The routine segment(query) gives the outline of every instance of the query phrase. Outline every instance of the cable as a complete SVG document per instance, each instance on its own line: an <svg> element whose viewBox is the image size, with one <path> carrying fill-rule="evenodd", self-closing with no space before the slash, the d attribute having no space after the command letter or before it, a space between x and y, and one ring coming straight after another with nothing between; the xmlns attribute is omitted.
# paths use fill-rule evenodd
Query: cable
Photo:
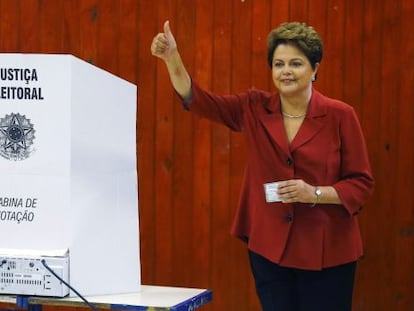
<svg viewBox="0 0 414 311"><path fill-rule="evenodd" d="M99 311L77 291L70 285L66 282L59 276L53 271L53 269L48 266L44 258L43 260L42 258L41 262L46 269L51 273L60 281L70 289L80 298L93 310L95 311Z"/></svg>

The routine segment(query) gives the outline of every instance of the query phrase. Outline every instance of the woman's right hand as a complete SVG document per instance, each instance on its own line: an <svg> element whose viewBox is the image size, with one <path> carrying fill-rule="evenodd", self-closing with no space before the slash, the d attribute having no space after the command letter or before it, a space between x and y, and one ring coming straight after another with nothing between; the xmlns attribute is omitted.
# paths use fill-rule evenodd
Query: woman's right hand
<svg viewBox="0 0 414 311"><path fill-rule="evenodd" d="M165 31L157 34L154 38L151 45L151 53L155 56L167 61L170 57L177 49L176 41L172 33L169 25L169 21L165 21L163 29Z"/></svg>
<svg viewBox="0 0 414 311"><path fill-rule="evenodd" d="M177 49L177 45L174 37L170 29L169 22L167 20L164 24L164 33L158 33L154 38L151 45L151 54L165 61L171 81L174 88L181 98L187 101L191 101L192 97L191 79L182 61Z"/></svg>

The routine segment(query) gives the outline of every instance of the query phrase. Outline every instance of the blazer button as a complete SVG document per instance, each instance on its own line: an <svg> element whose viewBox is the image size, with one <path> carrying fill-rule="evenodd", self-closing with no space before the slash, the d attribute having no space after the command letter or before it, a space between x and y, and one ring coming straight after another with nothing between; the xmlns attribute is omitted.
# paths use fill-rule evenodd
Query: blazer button
<svg viewBox="0 0 414 311"><path fill-rule="evenodd" d="M288 158L287 161L288 166L291 166L293 164L293 160L290 158Z"/></svg>
<svg viewBox="0 0 414 311"><path fill-rule="evenodd" d="M289 214L285 216L285 220L289 222L293 221L293 216L290 214Z"/></svg>

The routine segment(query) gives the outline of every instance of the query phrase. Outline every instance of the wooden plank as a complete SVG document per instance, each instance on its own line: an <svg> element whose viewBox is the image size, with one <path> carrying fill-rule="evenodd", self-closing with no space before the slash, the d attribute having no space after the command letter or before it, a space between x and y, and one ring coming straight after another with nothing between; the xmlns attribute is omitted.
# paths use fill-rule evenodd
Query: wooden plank
<svg viewBox="0 0 414 311"><path fill-rule="evenodd" d="M323 93L327 92L327 81L331 78L328 76L329 72L329 61L327 61L326 50L330 48L326 43L326 39L329 26L327 25L328 7L327 0L312 0L312 4L308 8L308 25L312 26L318 33L322 40L324 46L323 47L324 54L317 74L317 79L314 83L314 87L319 91Z"/></svg>
<svg viewBox="0 0 414 311"><path fill-rule="evenodd" d="M397 235L395 243L395 270L393 276L395 279L393 307L397 310L414 310L414 298L412 294L412 288L414 288L414 281L412 277L414 273L414 220L412 192L414 183L411 177L414 170L413 157L414 159L414 148L406 143L414 141L414 128L413 123L414 109L412 103L414 96L412 85L412 81L414 81L414 60L414 43L412 34L407 29L412 23L412 19L414 15L414 3L411 1L400 1L400 18L397 30L400 35L400 43L389 56L390 63L402 67L402 71L396 75L395 71L388 77L386 81L391 77L396 77L399 87L399 96L400 100L395 102L388 102L383 104L390 105L396 110L397 119L396 122L398 129L396 167L394 166L396 176L393 197L393 205L396 215L396 223L397 227L395 232Z"/></svg>
<svg viewBox="0 0 414 311"><path fill-rule="evenodd" d="M361 32L363 17L363 2L353 3L345 2L345 23L344 27L345 34L343 38L342 51L343 49L343 73L342 77L343 81L342 85L343 89L343 93L341 97L344 101L353 106L359 116L361 115L360 110L363 104L362 93L363 93L362 82L362 66L363 57L362 50L360 47L363 40L363 33Z"/></svg>
<svg viewBox="0 0 414 311"><path fill-rule="evenodd" d="M363 33L362 44L362 102L364 103L359 110L361 122L364 126L364 132L367 139L367 145L371 155L378 154L381 150L378 138L378 130L380 126L378 115L378 107L381 103L380 93L371 91L378 88L380 84L380 76L377 70L372 69L381 67L381 57L379 53L373 53L373 51L380 51L381 47L379 34L381 30L382 19L381 18L381 6L377 1L369 0L364 2L364 9L363 14L364 18L362 28ZM360 263L359 272L365 281L370 283L364 287L371 289L368 291L364 291L361 301L355 303L365 307L369 305L375 309L387 303L384 299L385 295L378 296L384 287L384 273L378 274L378 271L386 271L387 267L384 265L383 256L383 242L379 240L376 230L372 230L378 225L372 223L372 219L381 219L378 209L366 206L360 216L361 225L364 233L364 243L365 253L364 260ZM380 167L380 157L375 156L370 158L374 174ZM377 194L371 201L376 206L375 202L379 203ZM377 114L377 120L372 119L373 114Z"/></svg>
<svg viewBox="0 0 414 311"><path fill-rule="evenodd" d="M176 164L174 168L173 183L172 187L174 192L173 196L172 205L174 211L172 222L174 230L173 231L174 247L173 254L173 276L174 284L181 286L188 286L191 280L192 238L193 240L192 227L189 222L193 219L193 205L192 205L194 193L193 185L188 183L193 179L193 148L192 144L193 140L192 115L184 110L179 100L173 101L174 119L174 160ZM175 34L181 56L189 73L193 72L194 47L195 33L195 12L196 8L194 0L177 0L175 6L181 9L176 11Z"/></svg>
<svg viewBox="0 0 414 311"><path fill-rule="evenodd" d="M119 27L120 23L119 8L120 2L111 0L100 0L98 8L97 25L98 29L97 48L97 60L96 64L103 69L108 71L116 75L119 75L118 67L119 37L120 32Z"/></svg>
<svg viewBox="0 0 414 311"><path fill-rule="evenodd" d="M37 52L48 53L56 53L62 50L63 44L63 18L62 14L63 10L63 2L60 0L59 1L53 0L44 0L39 2L39 25L37 26L39 29L40 51Z"/></svg>
<svg viewBox="0 0 414 311"><path fill-rule="evenodd" d="M20 46L19 52L40 52L39 27L39 17L40 13L39 8L39 0L28 0L24 2L24 5L20 5Z"/></svg>
<svg viewBox="0 0 414 311"><path fill-rule="evenodd" d="M19 13L21 5L18 1L1 1L0 4L1 19L0 28L0 33L2 52L16 52L19 50L20 34L20 24Z"/></svg>
<svg viewBox="0 0 414 311"><path fill-rule="evenodd" d="M366 122L362 119L361 110L364 104L369 104L363 98L363 82L362 77L363 61L363 51L361 48L364 33L360 30L363 29L364 7L364 2L353 3L345 2L345 35L343 47L344 58L343 88L343 100L354 107L361 120L362 125ZM367 304L370 305L366 292L373 277L370 273L374 270L365 267L371 263L365 259L359 262L356 277L354 295L354 306L355 310L365 310ZM372 208L366 206L359 217L361 230L363 238L363 244L369 248L366 234L367 222L371 222L371 217L367 216L367 211Z"/></svg>
<svg viewBox="0 0 414 311"><path fill-rule="evenodd" d="M154 207L156 211L155 225L156 229L155 234L155 253L156 263L155 278L157 283L164 284L173 284L174 280L173 277L174 273L171 268L173 262L174 250L174 232L173 221L174 217L173 202L174 195L173 186L173 176L176 163L174 157L174 145L173 141L174 137L174 99L170 81L165 66L162 62L158 62L156 73L156 84L159 88L154 95L155 113L155 122L154 126L155 132L155 187ZM169 19L174 33L177 22L175 11L174 1L170 0L157 7L159 31L163 31L162 26L165 20Z"/></svg>
<svg viewBox="0 0 414 311"><path fill-rule="evenodd" d="M308 9L309 5L308 0L293 0L289 1L289 21L307 22L308 20Z"/></svg>
<svg viewBox="0 0 414 311"><path fill-rule="evenodd" d="M97 61L98 47L97 39L98 37L98 25L97 20L99 16L99 8L97 0L83 0L79 2L80 15L79 18L79 22L81 31L79 41L80 39L80 57L85 60L95 65Z"/></svg>
<svg viewBox="0 0 414 311"><path fill-rule="evenodd" d="M259 0L252 3L251 13L252 15L251 30L252 34L250 51L251 55L251 67L250 71L251 81L251 85L260 89L267 90L274 90L274 86L270 83L271 71L267 63L267 36L271 29L271 6L269 0Z"/></svg>
<svg viewBox="0 0 414 311"><path fill-rule="evenodd" d="M251 55L252 37L252 2L248 1L236 1L233 7L232 41L231 92L234 93L243 92L250 88L252 83L251 78L251 74L252 66L245 66L252 63ZM237 301L240 296L249 298L251 286L248 282L251 281L248 263L247 249L245 244L233 238L228 248L228 255L232 256L229 262L228 273L232 283L230 288L234 290L228 290L229 300ZM229 219L228 219L230 225L232 222L239 202L241 183L243 179L245 168L247 151L244 137L239 133L232 132L230 139L230 169L229 173L230 181ZM238 305L238 310L243 311L249 311L249 303ZM266 70L266 66L262 66L263 69ZM228 232L231 226L229 225Z"/></svg>
<svg viewBox="0 0 414 311"><path fill-rule="evenodd" d="M80 32L81 32L79 20L79 0L74 0L72 1L63 1L63 15L64 19L63 32L63 45L62 52L64 53L71 54L77 57L80 57Z"/></svg>
<svg viewBox="0 0 414 311"><path fill-rule="evenodd" d="M394 76L395 66L395 61L394 57L389 57L395 53L395 47L399 45L400 41L400 30L397 23L401 15L400 7L398 2L384 2L382 6L382 12L381 25L382 29L380 33L382 46L379 52L381 56L381 83L380 88L381 104L378 110L381 127L380 125L378 136L380 150L374 157L380 157L381 161L381 172L382 178L378 180L376 184L378 188L383 190L375 198L381 201L382 212L378 220L382 225L384 232L398 232L398 222L394 204L395 200L394 193L400 189L396 182L395 165L400 160L404 161L402 157L397 155L396 143L395 142L398 138L398 133L397 128L400 121L396 109L397 107L396 102L400 102L399 93L401 82L399 79L389 79L389 77ZM402 279L396 281L395 276L398 272L392 273L392 269L388 269L388 273L384 273L384 277L386 284L383 296L386 304L391 309L396 309L409 310L404 305L411 296L405 288L405 299L395 301L398 296L397 286L405 281L414 285L410 278L406 274L402 275ZM401 261L396 262L396 256L395 247L397 238L393 235L387 235L382 236L382 245L388 245L387 250L384 254L384 266L396 269L401 269ZM412 265L404 260L405 272L409 271L414 272ZM396 308L396 303L401 303L400 307ZM410 258L414 259L413 254Z"/></svg>
<svg viewBox="0 0 414 311"><path fill-rule="evenodd" d="M333 79L330 77L342 77L344 69L343 56L343 52L344 34L345 30L344 25L345 18L344 13L346 0L340 0L342 1L328 2L326 24L329 25L329 30L325 34L325 43L327 47L325 50L324 71L328 79L325 80L326 91L326 95L334 98L343 99L342 87L342 83L338 83L338 79Z"/></svg>
<svg viewBox="0 0 414 311"><path fill-rule="evenodd" d="M230 218L233 217L229 211L230 197L229 198L230 180L229 174L230 170L230 135L229 130L221 125L212 124L212 138L211 203L212 209L211 214L213 226L211 230L212 234L210 240L212 250L211 259L212 268L211 275L211 283L213 291L218 294L213 298L213 307L218 309L227 310L232 309L232 304L230 300L230 296L226 298L233 285L229 271L233 258L229 257L228 249L234 241L229 235ZM232 52L231 38L233 1L228 1L214 0L214 18L213 67L213 91L221 94L230 92L231 50Z"/></svg>
<svg viewBox="0 0 414 311"><path fill-rule="evenodd" d="M157 264L156 249L156 231L162 228L156 228L156 216L155 201L156 195L161 193L155 182L155 172L156 168L155 161L155 129L156 125L155 116L155 95L160 87L156 83L156 74L159 61L150 54L150 46L153 36L160 31L161 24L157 20L157 12L156 7L152 2L146 1L136 1L137 9L137 32L136 37L137 45L137 68L138 94L137 140L137 149L139 196L140 236L142 282L145 284L154 284L157 282L155 273Z"/></svg>
<svg viewBox="0 0 414 311"><path fill-rule="evenodd" d="M283 1L271 0L269 4L270 8L271 16L271 27L274 28L278 27L281 23L288 22L289 20L290 1L287 0Z"/></svg>
<svg viewBox="0 0 414 311"><path fill-rule="evenodd" d="M400 80L388 78L394 75L395 63L389 56L395 54L395 48L400 42L400 32L394 22L400 18L400 9L396 2L384 2L381 6L381 12L379 18L380 48L378 52L380 57L378 71L380 76L378 92L382 101L378 103L370 102L365 104L372 107L371 114L376 110L379 126L376 130L376 135L378 150L370 156L379 159L379 166L375 168L377 172L381 171L376 181L375 205L365 207L373 217L374 212L377 224L373 225L368 216L365 221L364 236L366 228L374 233L378 223L384 232L396 232L398 227L394 205L395 199L393 192L398 190L395 180L395 162L399 161L394 143L398 136L396 131L398 122L395 103L399 101L399 93ZM400 267L401 261L396 265L395 235L384 234L379 245L380 266L372 270L373 275L367 278L371 282L375 281L382 284L381 298L378 302L378 308L395 309L394 301L397 294L394 287L400 282L395 282L395 274L390 267ZM367 124L372 122L366 113L362 122L363 128ZM381 214L376 209L376 204L381 204ZM403 265L408 265L405 270L410 269L414 272L406 260ZM383 271L380 278L375 271L379 269ZM372 239L378 239L373 234ZM373 241L367 241L368 246ZM384 249L384 244L389 246ZM366 265L370 264L367 259Z"/></svg>
<svg viewBox="0 0 414 311"><path fill-rule="evenodd" d="M191 284L196 287L202 286L207 287L211 287L210 276L212 268L211 255L212 250L210 240L212 224L211 215L211 211L214 207L211 201L211 166L212 168L211 157L212 148L211 141L211 122L193 116L193 193L192 199L193 207L193 215L191 227L193 232L192 247L193 264L190 267L192 278ZM212 59L213 49L213 29L214 5L211 1L196 0L195 25L194 66L193 74L193 78L201 85L207 89L212 89L212 71L213 63Z"/></svg>
<svg viewBox="0 0 414 311"><path fill-rule="evenodd" d="M118 38L118 71L121 77L135 84L137 83L137 73L138 69L137 64L137 57L139 33L137 29L137 2L133 0L119 0L119 30L117 34Z"/></svg>

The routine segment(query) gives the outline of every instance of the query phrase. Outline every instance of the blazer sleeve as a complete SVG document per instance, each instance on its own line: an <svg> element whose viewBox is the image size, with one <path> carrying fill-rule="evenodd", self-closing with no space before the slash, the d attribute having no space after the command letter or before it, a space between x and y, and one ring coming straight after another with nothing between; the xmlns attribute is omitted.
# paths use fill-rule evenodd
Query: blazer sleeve
<svg viewBox="0 0 414 311"><path fill-rule="evenodd" d="M183 101L183 108L192 112L199 116L224 125L230 128L231 130L241 132L243 127L243 107L249 103L249 97L248 92L234 95L219 95L203 90L196 81L192 80L192 90L193 96L190 102Z"/></svg>
<svg viewBox="0 0 414 311"><path fill-rule="evenodd" d="M341 179L334 186L338 194L345 209L352 215L357 214L373 191L374 187L374 180L372 175L365 141L361 127L357 116L353 108L349 106L349 109L344 113L340 124L341 146Z"/></svg>

